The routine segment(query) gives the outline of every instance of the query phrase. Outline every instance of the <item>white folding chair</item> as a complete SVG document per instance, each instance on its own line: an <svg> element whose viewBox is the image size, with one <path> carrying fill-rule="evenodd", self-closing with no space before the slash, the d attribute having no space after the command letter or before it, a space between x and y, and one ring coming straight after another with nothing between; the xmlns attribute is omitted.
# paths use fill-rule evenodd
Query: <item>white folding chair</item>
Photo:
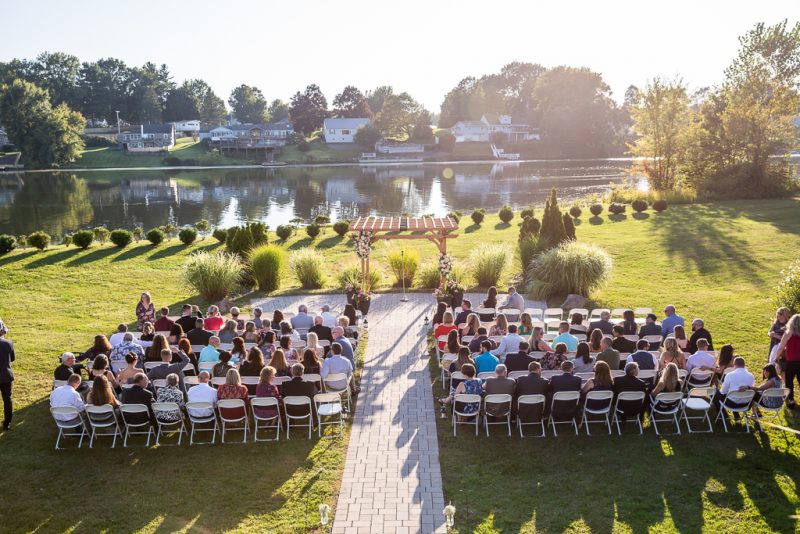
<svg viewBox="0 0 800 534"><path fill-rule="evenodd" d="M305 396L286 396L283 401L287 427L286 430L286 438L290 439L290 430L293 421L307 420L306 424L300 423L293 425L297 427L308 427L308 439L311 439L313 427L313 413L311 399ZM301 407L305 408L304 413L292 415L288 407Z"/></svg>
<svg viewBox="0 0 800 534"><path fill-rule="evenodd" d="M167 385L166 379L153 379L152 382L153 388L156 393L158 392L158 389L166 387Z"/></svg>
<svg viewBox="0 0 800 534"><path fill-rule="evenodd" d="M543 318L546 323L550 319L556 319L560 321L563 317L564 312L562 308L558 307L559 308L546 308L544 311Z"/></svg>
<svg viewBox="0 0 800 534"><path fill-rule="evenodd" d="M651 344L651 348L654 344L656 344L660 347L663 341L663 339L661 335L647 335L640 338L649 341L647 342Z"/></svg>
<svg viewBox="0 0 800 534"><path fill-rule="evenodd" d="M693 368L688 374L686 379L684 382L684 389L687 390L698 387L710 387L715 376L713 371L703 370L699 368Z"/></svg>
<svg viewBox="0 0 800 534"><path fill-rule="evenodd" d="M683 392L661 392L654 398L650 420L657 435L662 435L657 426L658 422L670 422L674 423L677 435L681 434L679 419L679 414L682 407ZM658 416L665 416L660 418Z"/></svg>
<svg viewBox="0 0 800 534"><path fill-rule="evenodd" d="M481 319L483 321L482 317L487 316L491 316L493 320L497 313L495 308L487 308L479 307L474 310L474 313L478 315Z"/></svg>
<svg viewBox="0 0 800 534"><path fill-rule="evenodd" d="M546 437L544 412L546 401L546 395L536 394L530 395L522 395L517 398L517 424L520 436L525 438L523 431L523 426L528 425L539 425L541 429L541 433L537 437ZM527 408L532 409L538 405L540 410L538 421L524 421L523 415Z"/></svg>
<svg viewBox="0 0 800 534"><path fill-rule="evenodd" d="M752 417L756 423L759 429L761 429L761 421L765 418L763 413L773 414L766 418L772 418L775 424L779 424L783 423L782 414L789 391L787 388L770 388L762 392L758 401L753 403Z"/></svg>
<svg viewBox="0 0 800 534"><path fill-rule="evenodd" d="M115 447L117 436L122 437L118 421L113 406L108 404L101 406L87 405L85 409L86 413L91 429L91 433L89 447L92 448L94 439L98 436L109 435L113 436L111 448Z"/></svg>
<svg viewBox="0 0 800 534"><path fill-rule="evenodd" d="M65 380L53 380L52 390L53 389L54 390L58 388L67 384L67 381Z"/></svg>
<svg viewBox="0 0 800 534"><path fill-rule="evenodd" d="M317 373L304 373L303 378L302 376L304 382L310 382L315 384L320 392L324 392L324 384L322 380L321 375Z"/></svg>
<svg viewBox="0 0 800 534"><path fill-rule="evenodd" d="M587 340L587 335L585 334L573 334L575 338L576 338L578 342L585 341Z"/></svg>
<svg viewBox="0 0 800 534"><path fill-rule="evenodd" d="M124 434L123 447L127 447L127 440L130 435L147 435L146 447L149 447L150 439L154 432L149 416L149 411L147 406L143 404L122 404L120 407L120 414L125 426ZM137 430L142 428L146 429L146 431Z"/></svg>
<svg viewBox="0 0 800 534"><path fill-rule="evenodd" d="M448 335L441 335L437 337L435 345L436 352L439 365L441 365L441 360L445 350L448 339Z"/></svg>
<svg viewBox="0 0 800 534"><path fill-rule="evenodd" d="M689 433L700 433L713 432L713 428L709 413L712 406L712 400L717 388L707 387L696 387L689 390L687 397L682 399L682 404L681 417L685 422ZM693 420L707 422L707 430L693 430L691 423ZM697 414L690 416L689 412Z"/></svg>
<svg viewBox="0 0 800 534"><path fill-rule="evenodd" d="M567 319L571 321L571 319L575 313L579 313L584 319L588 318L589 314L589 310L585 308L573 308L568 311L567 315Z"/></svg>
<svg viewBox="0 0 800 534"><path fill-rule="evenodd" d="M199 384L199 380L198 376L184 376L184 391L187 392L190 388Z"/></svg>
<svg viewBox="0 0 800 534"><path fill-rule="evenodd" d="M210 380L212 386L217 387L224 385L226 381L226 377L215 377Z"/></svg>
<svg viewBox="0 0 800 534"><path fill-rule="evenodd" d="M259 382L260 378L259 376L241 376L240 378L241 384L247 387L251 398L254 397L256 388Z"/></svg>
<svg viewBox="0 0 800 534"><path fill-rule="evenodd" d="M642 416L642 411L644 407L645 392L641 391L628 391L626 392L620 392L617 397L614 407L614 411L612 421L616 426L619 436L621 432L620 422L627 422L625 406L632 406L636 407L636 416L634 420L638 426L640 435L644 433L641 420ZM625 416L625 420L620 420Z"/></svg>
<svg viewBox="0 0 800 534"><path fill-rule="evenodd" d="M217 401L217 407L221 424L221 442L225 444L225 435L229 425L237 425L241 423L241 427L235 426L229 430L243 430L243 438L242 443L246 443L249 424L245 401L242 399L223 399ZM222 410L236 410L237 413L233 414L224 415Z"/></svg>
<svg viewBox="0 0 800 534"><path fill-rule="evenodd" d="M199 355L206 346L207 345L191 345L192 353Z"/></svg>
<svg viewBox="0 0 800 534"><path fill-rule="evenodd" d="M487 380L488 379L496 377L496 373L494 372L482 372L477 374L477 378L483 381Z"/></svg>
<svg viewBox="0 0 800 534"><path fill-rule="evenodd" d="M152 362L144 362L144 368L145 372L148 372L157 367L164 365L169 365L165 362L154 362L150 361Z"/></svg>
<svg viewBox="0 0 800 534"><path fill-rule="evenodd" d="M199 362L198 364L198 368L199 372L207 371L210 375L213 374L213 369L215 365L215 363L211 362Z"/></svg>
<svg viewBox="0 0 800 534"><path fill-rule="evenodd" d="M489 437L489 425L498 425L496 424L506 425L508 430L508 437L511 437L511 412L513 397L508 394L490 394L485 396L484 401L484 424L487 437ZM494 414L489 414L488 409L489 405L501 406L500 411ZM492 422L488 421L491 416L502 420Z"/></svg>
<svg viewBox="0 0 800 534"><path fill-rule="evenodd" d="M720 403L720 408L715 422L722 420L725 432L729 432L727 421L726 413L737 414L741 414L746 427L746 432L750 432L749 418L747 417L747 413L752 407L755 391L751 389L743 391L731 391L723 397Z"/></svg>
<svg viewBox="0 0 800 534"><path fill-rule="evenodd" d="M196 402L187 402L185 406L190 425L189 440L190 438L190 446L196 444L214 444L218 429L218 421L214 409L214 405L210 402L194 401ZM194 435L201 432L211 432L212 440L208 442L194 441ZM207 427L210 423L210 428Z"/></svg>
<svg viewBox="0 0 800 534"><path fill-rule="evenodd" d="M89 435L84 421L80 411L73 406L63 406L59 407L52 407L50 410L57 427L59 430L54 449L59 450L60 439L65 436L70 437L79 437L78 447L79 449L85 436ZM80 432L75 432L76 429L80 429Z"/></svg>
<svg viewBox="0 0 800 534"><path fill-rule="evenodd" d="M527 309L523 310L531 315L532 319L537 320L537 319L541 321L543 317L543 310L539 308L525 308Z"/></svg>
<svg viewBox="0 0 800 534"><path fill-rule="evenodd" d="M634 321L638 324L644 324L646 321L646 316L652 312L652 308L646 307L638 307L633 310L635 317Z"/></svg>
<svg viewBox="0 0 800 534"><path fill-rule="evenodd" d="M279 441L282 426L280 414L280 404L277 398L271 397L256 397L251 399L251 407L254 423L253 430L254 442L265 441ZM265 438L259 440L258 431L262 429L275 429L276 434L274 439ZM266 410L267 409L276 411L274 416L268 416L260 415L255 411L258 409Z"/></svg>
<svg viewBox="0 0 800 534"><path fill-rule="evenodd" d="M623 337L627 340L635 342L638 342L640 338L639 337L638 335L624 335Z"/></svg>
<svg viewBox="0 0 800 534"><path fill-rule="evenodd" d="M220 350L231 351L233 348L233 343L220 343L218 350Z"/></svg>
<svg viewBox="0 0 800 534"><path fill-rule="evenodd" d="M616 308L611 310L611 322L620 322L624 320L624 312L630 308Z"/></svg>
<svg viewBox="0 0 800 534"><path fill-rule="evenodd" d="M475 435L478 435L480 415L481 396L476 394L456 394L453 399L452 406L453 430L454 437L457 435L457 425L460 424L474 425L475 429ZM474 412L468 412L463 408L459 408L459 405L466 406L473 406L477 403L478 409ZM459 417L463 417L468 420L459 421ZM470 418L474 418L474 420L469 420Z"/></svg>
<svg viewBox="0 0 800 534"><path fill-rule="evenodd" d="M328 393L334 393L344 397L346 404L346 411L348 414L351 410L349 385L351 378L347 375L343 373L333 373L322 379L324 386L324 391Z"/></svg>
<svg viewBox="0 0 800 534"><path fill-rule="evenodd" d="M114 373L118 373L128 367L128 363L125 361L112 361L111 363L110 361L111 368Z"/></svg>
<svg viewBox="0 0 800 534"><path fill-rule="evenodd" d="M440 366L440 379L442 384L445 385L445 377L450 375L449 368L451 364L457 360L457 355L452 353L447 353L443 355Z"/></svg>
<svg viewBox="0 0 800 534"><path fill-rule="evenodd" d="M528 371L513 371L508 373L508 378L514 379L515 380L522 377L529 375Z"/></svg>
<svg viewBox="0 0 800 534"><path fill-rule="evenodd" d="M572 424L576 435L578 435L578 427L576 422L577 410L580 397L580 391L562 391L554 393L551 403L551 410L549 418L549 425L551 425L555 436L557 436L556 424ZM557 421L553 414L554 409L557 403L567 406L572 412L572 414L568 420L561 421Z"/></svg>
<svg viewBox="0 0 800 534"><path fill-rule="evenodd" d="M178 442L164 445L180 445L182 440L182 436L187 433L185 427L182 413L179 404L175 402L155 402L151 405L157 426L156 441L156 445L162 445L160 440L162 436L168 433L177 432L178 436ZM171 420L169 417L177 411L178 416L178 420Z"/></svg>
<svg viewBox="0 0 800 534"><path fill-rule="evenodd" d="M339 425L339 430L338 437L342 436L343 432L343 412L341 398L339 394L335 393L321 393L314 396L314 402L316 407L319 437L322 437L323 425ZM330 437L336 437L334 434Z"/></svg>
<svg viewBox="0 0 800 534"><path fill-rule="evenodd" d="M614 391L589 391L586 395L586 402L583 409L582 424L586 429L587 435L591 435L589 427L590 423L600 423L604 422L607 425L609 436L612 432L611 428L610 415L614 395ZM590 401L604 402L600 407L589 408ZM589 416L601 416L602 420L591 420Z"/></svg>
<svg viewBox="0 0 800 534"><path fill-rule="evenodd" d="M546 333L548 334L557 333L559 329L561 321L562 320L550 318L545 320L546 328Z"/></svg>
<svg viewBox="0 0 800 534"><path fill-rule="evenodd" d="M540 351L533 351L528 354L531 358L532 358L536 360L541 360L546 354L546 352Z"/></svg>
<svg viewBox="0 0 800 534"><path fill-rule="evenodd" d="M553 341L557 335L556 333L547 333L543 334L543 338L541 339L547 343L549 343Z"/></svg>

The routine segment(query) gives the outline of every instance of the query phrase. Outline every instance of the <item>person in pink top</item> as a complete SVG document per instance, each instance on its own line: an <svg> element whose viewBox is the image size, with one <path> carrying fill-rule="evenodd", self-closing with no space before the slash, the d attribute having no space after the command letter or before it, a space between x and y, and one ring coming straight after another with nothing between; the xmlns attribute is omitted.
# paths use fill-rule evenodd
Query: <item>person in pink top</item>
<svg viewBox="0 0 800 534"><path fill-rule="evenodd" d="M454 324L454 320L452 312L444 312L443 316L442 323L437 326L434 332L434 336L437 340L441 336L447 336L452 330L457 330L457 326ZM444 350L446 346L446 341L439 341L439 349Z"/></svg>
<svg viewBox="0 0 800 534"><path fill-rule="evenodd" d="M800 382L800 314L795 314L789 320L786 327L786 331L783 335L777 350L778 358L780 362L781 355L785 350L784 361L785 359L784 369L786 382L786 386L789 390L789 395L787 401L787 405L791 408L795 408L794 391L794 382L796 377Z"/></svg>
<svg viewBox="0 0 800 534"><path fill-rule="evenodd" d="M207 316L204 321L204 329L212 331L218 331L224 326L225 320L220 316L219 308L215 305L213 305L208 308Z"/></svg>

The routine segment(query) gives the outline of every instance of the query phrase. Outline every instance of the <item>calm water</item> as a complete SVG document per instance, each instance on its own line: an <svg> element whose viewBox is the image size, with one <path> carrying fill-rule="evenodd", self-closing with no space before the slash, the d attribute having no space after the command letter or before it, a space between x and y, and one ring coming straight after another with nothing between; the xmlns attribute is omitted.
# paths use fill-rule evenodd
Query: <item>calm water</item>
<svg viewBox="0 0 800 534"><path fill-rule="evenodd" d="M72 172L0 174L0 233L25 234L41 229L55 236L81 228L105 225L110 228L142 226L148 228L169 223L183 225L205 218L214 226L228 227L248 220L262 220L274 228L296 217L310 219L320 213L329 214L333 220L367 215L432 214L443 215L452 210L468 212L479 206L493 212L505 203L517 208L543 204L553 186L558 188L560 198L566 200L607 191L610 183L624 180L628 161L601 160L597 161L487 164L421 164L399 167L374 167L342 166L287 168Z"/></svg>

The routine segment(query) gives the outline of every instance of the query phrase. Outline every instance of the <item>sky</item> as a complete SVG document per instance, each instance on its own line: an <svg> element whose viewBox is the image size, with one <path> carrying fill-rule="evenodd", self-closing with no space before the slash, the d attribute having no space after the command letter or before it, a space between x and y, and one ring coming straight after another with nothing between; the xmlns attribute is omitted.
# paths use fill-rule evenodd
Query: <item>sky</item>
<svg viewBox="0 0 800 534"><path fill-rule="evenodd" d="M233 88L243 83L259 87L267 99L287 99L310 83L319 84L330 103L346 84L365 90L385 84L406 91L432 111L438 112L444 95L464 77L498 72L504 64L514 61L538 62L546 67L565 65L587 67L600 73L619 102L630 83L642 87L652 76L682 77L692 89L720 83L725 68L737 53L738 38L759 21L771 24L788 17L791 24L800 18L800 0L674 0L670 2L623 1L406 0L390 2L378 0L209 1L205 0L65 1L26 0L21 2L4 1L0 62L16 58L32 58L42 51L64 51L85 61L114 56L133 66L149 61L167 64L176 82L198 77L206 80L225 101Z"/></svg>

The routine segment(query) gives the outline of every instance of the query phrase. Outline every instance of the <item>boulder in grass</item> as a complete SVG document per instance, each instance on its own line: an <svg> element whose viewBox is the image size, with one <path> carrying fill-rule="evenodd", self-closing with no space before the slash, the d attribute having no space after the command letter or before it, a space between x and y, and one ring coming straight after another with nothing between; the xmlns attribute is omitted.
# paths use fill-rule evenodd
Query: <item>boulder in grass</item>
<svg viewBox="0 0 800 534"><path fill-rule="evenodd" d="M587 308L588 303L588 299L580 295L574 294L569 294L561 305L560 307L566 311L576 308Z"/></svg>

